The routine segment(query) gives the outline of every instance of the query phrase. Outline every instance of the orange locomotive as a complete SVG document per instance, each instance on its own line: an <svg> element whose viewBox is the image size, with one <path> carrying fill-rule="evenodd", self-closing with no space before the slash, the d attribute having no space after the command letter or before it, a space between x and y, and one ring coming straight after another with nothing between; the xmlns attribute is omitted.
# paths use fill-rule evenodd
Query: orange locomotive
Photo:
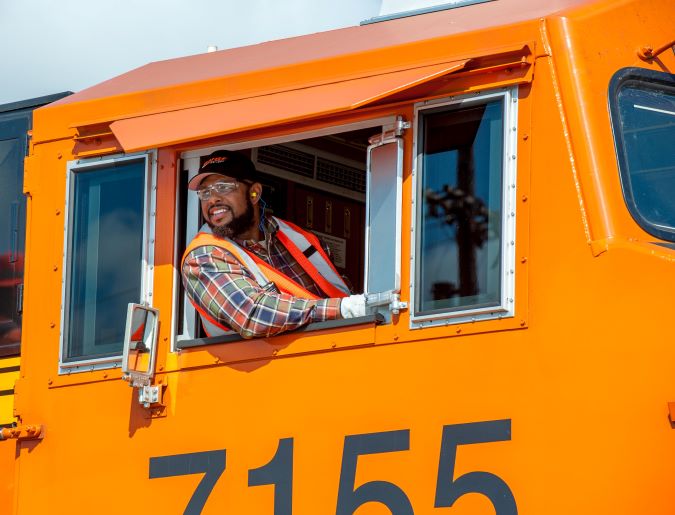
<svg viewBox="0 0 675 515"><path fill-rule="evenodd" d="M411 16L374 20L357 27L151 64L37 110L23 188L28 197L27 256L21 366L14 406L19 425L3 429L0 446L11 491L1 499L7 513L108 513L441 514L674 513L675 379L671 370L675 352L670 331L675 283L675 105L674 4L669 0L488 0L463 2ZM180 257L200 226L198 203L185 187L205 156L220 148L250 155L263 179L263 196L274 213L320 235L331 248L335 265L367 298L368 316L323 323L267 339L242 340L235 334L206 338L181 288Z"/></svg>

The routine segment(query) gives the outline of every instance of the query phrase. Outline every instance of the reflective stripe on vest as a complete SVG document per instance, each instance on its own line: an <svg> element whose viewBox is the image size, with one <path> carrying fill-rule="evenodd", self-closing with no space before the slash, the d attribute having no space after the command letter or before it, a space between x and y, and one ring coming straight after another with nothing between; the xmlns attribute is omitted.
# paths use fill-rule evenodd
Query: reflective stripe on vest
<svg viewBox="0 0 675 515"><path fill-rule="evenodd" d="M279 227L277 234L278 239L282 243L314 281L328 296L333 298L346 296L350 294L349 289L333 265L330 259L325 253L318 238L312 233L305 231L293 224L274 217ZM305 253L310 249L314 250L309 256Z"/></svg>
<svg viewBox="0 0 675 515"><path fill-rule="evenodd" d="M229 238L219 238L209 233L199 232L188 246L183 256L182 262L184 262L188 254L198 247L209 246L219 247L233 255L237 261L249 271L261 288L265 288L269 283L273 283L280 292L289 294L296 297L313 300L319 299L319 297L309 291L297 282L277 270L254 254L243 249L237 244Z"/></svg>
<svg viewBox="0 0 675 515"><path fill-rule="evenodd" d="M349 291L323 250L318 239L312 234L306 232L294 225L275 218L279 228L277 236L281 242L321 289L330 297L343 297L349 294ZM245 250L229 238L219 238L207 232L200 232L190 243L183 254L182 265L188 254L198 247L212 246L221 248L231 253L251 274L262 288L273 282L279 291L299 298L318 299L318 297L307 290L298 283L277 270L254 254ZM205 331L209 337L232 332L230 328L221 324L188 296L190 301L200 315ZM310 248L314 248L313 259L308 259L303 252ZM329 277L323 276L321 272L325 272ZM298 249L298 242L303 250ZM331 281L338 281L336 285Z"/></svg>
<svg viewBox="0 0 675 515"><path fill-rule="evenodd" d="M205 246L213 246L218 247L232 254L239 263L248 270L262 288L273 282L279 291L296 297L308 299L318 299L318 297L304 288L296 282L279 272L256 256L247 252L230 239L217 237L209 233L199 232L186 249L182 259L182 265L188 254L197 248ZM222 324L189 296L186 296L198 313L207 336L218 336L234 332L230 328Z"/></svg>

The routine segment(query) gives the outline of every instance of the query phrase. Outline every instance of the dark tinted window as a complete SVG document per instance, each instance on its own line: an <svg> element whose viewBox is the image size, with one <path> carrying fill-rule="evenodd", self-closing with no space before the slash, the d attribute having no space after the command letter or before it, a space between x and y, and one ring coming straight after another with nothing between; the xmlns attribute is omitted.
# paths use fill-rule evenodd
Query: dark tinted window
<svg viewBox="0 0 675 515"><path fill-rule="evenodd" d="M0 331L0 356L10 354L18 354L21 335L21 319L20 294L22 290L23 260L23 215L25 203L22 193L22 180L23 149L18 139L0 140Z"/></svg>
<svg viewBox="0 0 675 515"><path fill-rule="evenodd" d="M675 82L672 75L634 69L620 80L613 81L612 108L615 138L621 173L623 191L629 208L636 221L648 232L664 239L675 240Z"/></svg>
<svg viewBox="0 0 675 515"><path fill-rule="evenodd" d="M142 252L144 208L145 160L118 163L114 166L85 171L73 171L71 179L71 197L69 255L67 310L65 361L91 359L121 354L125 326L127 303L141 301Z"/></svg>
<svg viewBox="0 0 675 515"><path fill-rule="evenodd" d="M425 314L499 305L501 300L501 249L502 183L504 132L503 99L466 108L442 109L422 113L420 131L423 137L420 194L417 275L416 313Z"/></svg>

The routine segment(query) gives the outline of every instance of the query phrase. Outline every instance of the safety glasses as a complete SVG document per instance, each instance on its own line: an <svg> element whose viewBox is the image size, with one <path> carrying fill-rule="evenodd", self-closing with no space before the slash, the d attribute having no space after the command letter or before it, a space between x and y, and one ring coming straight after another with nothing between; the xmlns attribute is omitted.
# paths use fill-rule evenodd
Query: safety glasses
<svg viewBox="0 0 675 515"><path fill-rule="evenodd" d="M214 193L220 196L226 195L232 192L238 188L238 182L229 182L219 181L207 187L197 190L197 194L199 199L203 201L209 200Z"/></svg>

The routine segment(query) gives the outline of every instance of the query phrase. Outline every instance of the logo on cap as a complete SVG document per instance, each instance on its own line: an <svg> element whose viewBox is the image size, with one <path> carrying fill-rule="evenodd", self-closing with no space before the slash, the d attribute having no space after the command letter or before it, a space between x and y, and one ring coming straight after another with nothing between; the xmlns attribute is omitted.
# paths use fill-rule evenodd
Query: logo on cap
<svg viewBox="0 0 675 515"><path fill-rule="evenodd" d="M208 165L213 164L217 164L225 162L229 158L227 157L213 157L205 162L202 166L202 169L206 168Z"/></svg>

